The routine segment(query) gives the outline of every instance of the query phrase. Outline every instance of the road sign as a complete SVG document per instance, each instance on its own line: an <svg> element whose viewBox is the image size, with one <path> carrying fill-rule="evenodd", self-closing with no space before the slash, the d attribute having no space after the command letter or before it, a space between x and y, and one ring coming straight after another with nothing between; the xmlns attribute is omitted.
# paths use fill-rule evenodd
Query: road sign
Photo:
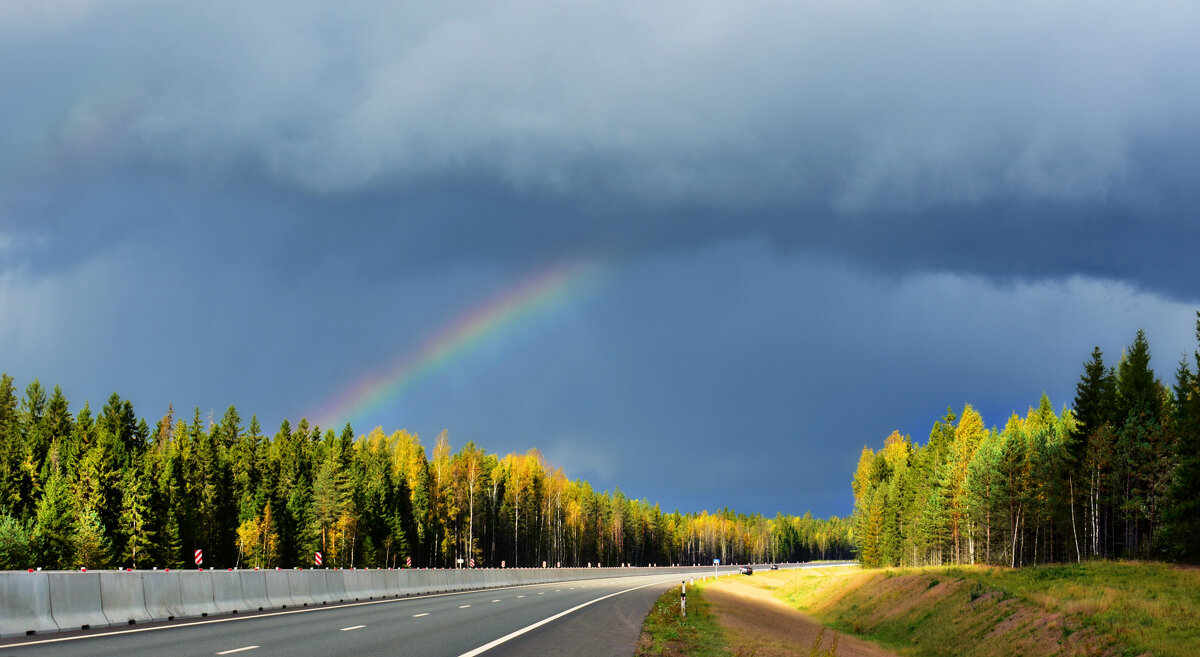
<svg viewBox="0 0 1200 657"><path fill-rule="evenodd" d="M322 553L319 551L315 551L314 562L316 566L322 566Z"/></svg>
<svg viewBox="0 0 1200 657"><path fill-rule="evenodd" d="M406 567L411 567L412 563L412 561L411 556L407 556L409 557L406 557Z"/></svg>
<svg viewBox="0 0 1200 657"><path fill-rule="evenodd" d="M196 566L201 566L203 561L203 554L202 549L195 549L195 553L194 560Z"/></svg>
<svg viewBox="0 0 1200 657"><path fill-rule="evenodd" d="M719 558L714 558L713 561L713 565L719 565L721 561Z"/></svg>

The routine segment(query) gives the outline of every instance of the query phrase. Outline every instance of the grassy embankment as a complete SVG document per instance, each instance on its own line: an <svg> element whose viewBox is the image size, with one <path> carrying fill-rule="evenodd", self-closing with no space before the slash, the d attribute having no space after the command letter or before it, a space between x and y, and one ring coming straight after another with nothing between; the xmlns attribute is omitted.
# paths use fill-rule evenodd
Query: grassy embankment
<svg viewBox="0 0 1200 657"><path fill-rule="evenodd" d="M1161 564L1096 562L1081 564L1021 568L955 567L860 570L853 567L771 572L738 579L742 583L764 588L830 627L871 640L899 654L926 657L953 655L996 657L1012 655L1041 655L1193 657L1200 654L1200 569ZM703 601L703 586L696 586L688 595L689 618L681 622L678 612L678 587L661 598L647 619L638 655L686 655L719 656L736 654L728 637Z"/></svg>
<svg viewBox="0 0 1200 657"><path fill-rule="evenodd" d="M705 580L689 585L686 620L680 614L680 587L674 587L659 597L644 623L635 657L754 657L756 650L741 633L728 631L702 595L706 587L719 584ZM815 636L815 641L805 654L811 657L836 657L838 644L836 637L826 640L824 628Z"/></svg>
<svg viewBox="0 0 1200 657"><path fill-rule="evenodd" d="M1140 655L1148 652L1161 657L1200 655L1200 571L1163 564L1094 562L1082 564L1007 569L983 567L948 567L915 569L859 570L848 568L773 573L759 580L765 586L773 586L777 595L834 628L870 639L903 654L922 656L949 655Z"/></svg>
<svg viewBox="0 0 1200 657"><path fill-rule="evenodd" d="M673 587L659 598L644 622L642 635L638 646L637 657L670 657L686 655L690 657L729 657L732 653L724 632L699 594L703 587L700 582L688 588L687 619L682 618L680 611L680 586Z"/></svg>

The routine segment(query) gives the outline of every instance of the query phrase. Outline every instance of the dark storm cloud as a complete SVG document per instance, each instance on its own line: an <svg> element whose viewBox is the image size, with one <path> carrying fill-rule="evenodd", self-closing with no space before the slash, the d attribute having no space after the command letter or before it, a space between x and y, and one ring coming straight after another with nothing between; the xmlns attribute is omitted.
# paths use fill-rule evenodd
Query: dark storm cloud
<svg viewBox="0 0 1200 657"><path fill-rule="evenodd" d="M66 2L4 10L1 79L12 93L0 108L7 126L0 224L9 234L55 232L54 221L94 211L55 197L65 180L116 191L147 176L183 180L192 193L166 215L227 226L266 221L269 229L248 229L251 243L288 252L310 248L313 233L334 239L312 257L389 247L390 260L416 267L482 259L559 259L583 253L650 253L759 236L782 249L838 252L858 263L899 271L948 270L1034 277L1079 274L1115 278L1193 299L1196 285L1146 261L1181 257L1197 239L1195 170L1200 162L1200 85L1193 84L1200 11L1192 3L944 3L658 3L495 4L351 3L334 11L319 3L215 3L186 7L136 2ZM129 220L162 221L163 208L135 193L125 204L149 204L154 212L122 212L81 231L77 218L56 232L91 247L145 233ZM229 213L214 196L246 199Z"/></svg>
<svg viewBox="0 0 1200 657"><path fill-rule="evenodd" d="M921 441L948 404L977 403L993 425L1047 392L1061 406L1094 343L1113 358L1145 326L1162 375L1191 342L1200 168L1199 4L1191 2L804 2L340 3L44 0L0 7L0 370L63 385L75 408L119 390L152 419L170 403L220 413L230 402L272 424L312 412L340 390L412 352L447 324L551 262L596 260L601 283L489 352L442 373L358 425L417 429L427 444L444 427L456 446L473 439L496 453L540 447L570 474L686 510L730 504L742 511L846 513L856 450L897 428Z"/></svg>

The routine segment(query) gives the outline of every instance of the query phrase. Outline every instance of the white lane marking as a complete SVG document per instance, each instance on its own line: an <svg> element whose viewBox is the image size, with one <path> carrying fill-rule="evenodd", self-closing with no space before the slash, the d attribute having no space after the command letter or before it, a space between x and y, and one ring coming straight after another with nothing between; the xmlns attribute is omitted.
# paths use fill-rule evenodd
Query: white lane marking
<svg viewBox="0 0 1200 657"><path fill-rule="evenodd" d="M609 594L581 604L522 628L463 654L458 657L475 657L493 648L569 614L596 603L625 593L660 584L670 580L659 580L650 583ZM675 579L672 575L671 580Z"/></svg>
<svg viewBox="0 0 1200 657"><path fill-rule="evenodd" d="M241 648L233 649L215 653L217 655L225 655L232 654L255 649L259 648L261 646L247 646Z"/></svg>
<svg viewBox="0 0 1200 657"><path fill-rule="evenodd" d="M462 609L468 608L472 605L467 604L469 605L462 605L457 608Z"/></svg>
<svg viewBox="0 0 1200 657"><path fill-rule="evenodd" d="M497 599L493 600L490 601L493 603L498 603L502 601L498 599Z"/></svg>
<svg viewBox="0 0 1200 657"><path fill-rule="evenodd" d="M519 595L516 597L520 598L524 598L526 596L524 595Z"/></svg>
<svg viewBox="0 0 1200 657"><path fill-rule="evenodd" d="M539 592L538 595L544 595L545 592Z"/></svg>
<svg viewBox="0 0 1200 657"><path fill-rule="evenodd" d="M355 625L357 626L353 626L344 628L340 628L339 632L340 631L350 631L364 628L367 626L363 625Z"/></svg>
<svg viewBox="0 0 1200 657"><path fill-rule="evenodd" d="M428 612L424 613L416 614L411 617L416 618L427 616L430 614Z"/></svg>

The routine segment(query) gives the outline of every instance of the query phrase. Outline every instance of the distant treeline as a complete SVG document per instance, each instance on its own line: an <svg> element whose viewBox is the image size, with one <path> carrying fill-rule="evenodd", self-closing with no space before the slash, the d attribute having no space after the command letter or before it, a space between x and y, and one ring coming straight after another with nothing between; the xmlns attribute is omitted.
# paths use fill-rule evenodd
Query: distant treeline
<svg viewBox="0 0 1200 657"><path fill-rule="evenodd" d="M1114 367L1106 366L1101 349L1095 347L1076 387L1074 406L1057 413L1046 396L1022 418L1014 414L1001 430L987 429L980 415L968 404L959 417L951 410L933 426L928 442L922 447L896 432L887 437L881 450L863 449L853 481L855 508L852 520L861 562L868 566L982 563L1018 566L1025 564L1126 557L1196 561L1200 555L1200 350L1193 355L1195 371L1186 356L1179 362L1173 386L1164 385L1150 366L1150 348L1141 330ZM1200 342L1200 316L1197 312L1197 338Z"/></svg>
<svg viewBox="0 0 1200 657"><path fill-rule="evenodd" d="M203 566L309 566L319 550L325 566L398 566L449 567L474 557L478 566L604 565L711 564L714 558L735 562L847 558L851 553L848 523L838 518L746 515L723 509L716 513L663 513L658 506L614 492L597 493L584 481L570 480L534 450L499 458L469 442L454 454L443 432L429 457L415 434L403 431L356 436L348 423L340 433L285 420L273 436L265 435L255 416L245 426L236 408L230 407L219 421L202 417L198 407L189 423L168 410L153 428L135 415L132 403L114 393L95 417L87 403L74 415L59 386L50 394L34 379L19 402L12 378L0 376L0 568L147 567L191 567L195 549L203 550Z"/></svg>

